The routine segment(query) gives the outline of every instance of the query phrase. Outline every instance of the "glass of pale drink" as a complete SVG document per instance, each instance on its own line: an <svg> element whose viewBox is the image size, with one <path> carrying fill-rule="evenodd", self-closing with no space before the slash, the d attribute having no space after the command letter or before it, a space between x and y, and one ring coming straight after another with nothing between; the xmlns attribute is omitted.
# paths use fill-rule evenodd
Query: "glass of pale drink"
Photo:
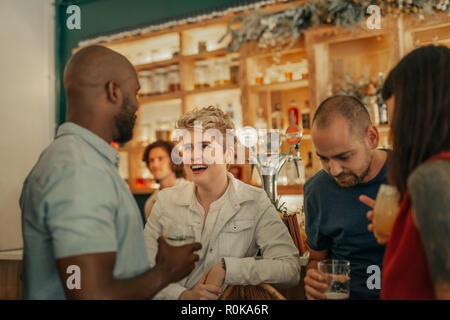
<svg viewBox="0 0 450 320"><path fill-rule="evenodd" d="M349 299L350 283L350 262L346 260L327 259L329 260L323 260L318 262L318 269L322 274L328 284L328 289L324 292L328 300L344 300Z"/></svg>
<svg viewBox="0 0 450 320"><path fill-rule="evenodd" d="M374 234L377 239L382 239L387 240L389 237L399 209L399 193L395 187L390 185L383 184L381 185L377 194L374 210L373 227L374 225Z"/></svg>
<svg viewBox="0 0 450 320"><path fill-rule="evenodd" d="M184 224L177 222L172 222L168 224L168 225L164 233L167 243L173 246L180 246L192 243L195 241L195 232L193 226L189 224Z"/></svg>

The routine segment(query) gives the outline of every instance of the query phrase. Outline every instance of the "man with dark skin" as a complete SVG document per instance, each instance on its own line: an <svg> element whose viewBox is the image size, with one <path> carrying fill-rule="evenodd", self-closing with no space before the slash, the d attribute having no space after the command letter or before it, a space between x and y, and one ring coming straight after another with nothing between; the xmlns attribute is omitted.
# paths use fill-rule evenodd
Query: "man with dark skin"
<svg viewBox="0 0 450 320"><path fill-rule="evenodd" d="M131 194L117 172L118 155L109 145L112 141L125 142L131 139L138 106L137 95L140 88L135 69L125 57L103 46L91 46L78 51L68 62L64 74L64 83L67 99L67 121L59 129L55 140L43 153L25 182L21 198L24 246L24 298L35 299L72 299L149 299L166 286L187 276L193 269L198 257L194 252L202 247L197 243L176 247L169 246L162 235L158 240L157 264L150 271L142 232L143 228L138 209ZM81 270L80 285L75 290L68 285L70 280L69 266L76 266Z"/></svg>

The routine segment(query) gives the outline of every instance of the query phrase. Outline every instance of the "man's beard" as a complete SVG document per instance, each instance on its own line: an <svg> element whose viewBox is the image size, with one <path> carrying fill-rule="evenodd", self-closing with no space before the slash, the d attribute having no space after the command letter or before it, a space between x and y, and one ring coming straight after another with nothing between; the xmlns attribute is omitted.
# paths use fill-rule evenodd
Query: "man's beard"
<svg viewBox="0 0 450 320"><path fill-rule="evenodd" d="M135 124L136 118L135 114L130 112L128 109L130 106L134 110L138 109L129 105L129 99L125 98L121 107L121 110L119 114L115 116L114 121L115 119L116 128L118 132L118 136L116 137L115 141L119 143L123 143L127 142L131 140L133 136L133 129Z"/></svg>
<svg viewBox="0 0 450 320"><path fill-rule="evenodd" d="M338 175L333 177L335 180L339 185L340 186L345 188L349 187L353 187L361 183L367 176L369 172L371 165L372 161L372 157L370 157L366 168L360 175L358 175L353 172L343 172ZM338 180L343 178L348 176L350 178L345 181L346 182L341 182Z"/></svg>

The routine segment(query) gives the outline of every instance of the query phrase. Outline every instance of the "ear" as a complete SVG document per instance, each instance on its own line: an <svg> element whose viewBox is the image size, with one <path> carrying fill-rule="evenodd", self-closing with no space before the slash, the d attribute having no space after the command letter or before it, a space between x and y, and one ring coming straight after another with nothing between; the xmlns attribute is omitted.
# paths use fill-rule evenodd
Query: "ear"
<svg viewBox="0 0 450 320"><path fill-rule="evenodd" d="M377 126L372 125L368 127L366 131L366 139L367 143L371 150L372 149L376 149L378 145L379 141L379 133L376 127Z"/></svg>
<svg viewBox="0 0 450 320"><path fill-rule="evenodd" d="M108 101L114 104L115 104L121 101L122 99L122 93L118 85L115 81L111 80L112 81L108 81L106 85L106 96Z"/></svg>

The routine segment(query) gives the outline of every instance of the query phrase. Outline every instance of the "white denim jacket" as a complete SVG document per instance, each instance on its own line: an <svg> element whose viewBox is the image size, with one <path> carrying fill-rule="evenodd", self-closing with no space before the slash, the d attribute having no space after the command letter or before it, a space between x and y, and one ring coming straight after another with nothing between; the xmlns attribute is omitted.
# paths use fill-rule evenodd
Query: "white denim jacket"
<svg viewBox="0 0 450 320"><path fill-rule="evenodd" d="M188 222L194 225L196 241L202 242L202 249L196 252L200 258L191 274L177 283L171 284L162 290L154 298L174 300L178 299L181 293L186 290L191 290L196 286L202 275L223 259L226 265L226 275L224 283L224 289L228 285L256 285L260 283L276 284L282 287L289 287L297 285L300 279L300 265L299 254L286 227L268 198L264 190L246 184L234 178L232 174L228 173L229 183L227 190L221 198L211 204L205 224L203 225L204 210L200 205L195 195L195 185L191 183L178 186L160 191L144 230L144 234L150 266L154 266L158 247L157 240L171 221ZM255 258L259 247L263 258Z"/></svg>

